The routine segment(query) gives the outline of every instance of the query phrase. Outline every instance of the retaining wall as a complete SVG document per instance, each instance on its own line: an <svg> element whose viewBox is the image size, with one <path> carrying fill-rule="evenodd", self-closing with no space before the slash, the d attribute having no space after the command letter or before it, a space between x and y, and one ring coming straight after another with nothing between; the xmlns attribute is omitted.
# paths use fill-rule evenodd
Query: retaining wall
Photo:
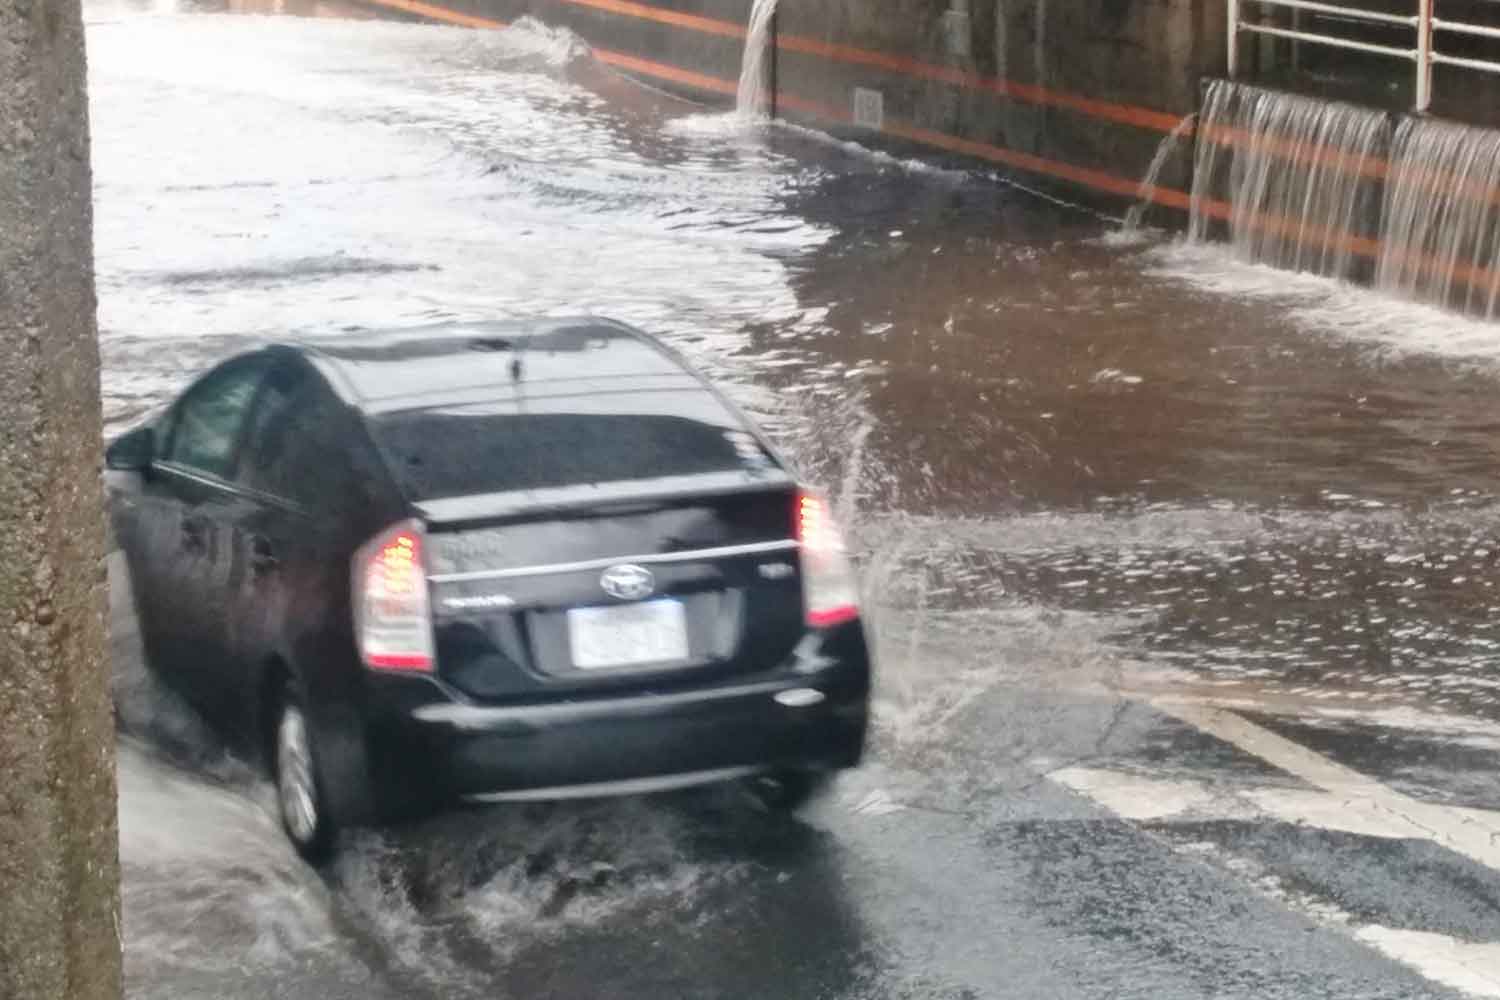
<svg viewBox="0 0 1500 1000"><path fill-rule="evenodd" d="M776 21L774 101L778 115L879 143L910 144L930 153L986 162L1027 181L1122 207L1134 195L1160 141L1196 106L1200 78L1224 71L1225 4L1199 0L783 0ZM721 106L732 102L740 69L751 0L365 0L385 9L476 27L498 27L528 14L579 33L609 65L663 87ZM1179 209L1187 205L1185 157L1172 163L1157 201Z"/></svg>

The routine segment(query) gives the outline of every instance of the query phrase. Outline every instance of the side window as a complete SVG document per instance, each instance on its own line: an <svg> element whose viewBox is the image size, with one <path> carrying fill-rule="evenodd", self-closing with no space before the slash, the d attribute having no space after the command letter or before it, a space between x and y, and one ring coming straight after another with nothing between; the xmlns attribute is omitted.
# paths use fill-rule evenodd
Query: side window
<svg viewBox="0 0 1500 1000"><path fill-rule="evenodd" d="M355 469L354 419L314 373L289 366L275 370L268 377L253 417L240 476L252 489L322 512L334 511L359 501L365 492Z"/></svg>
<svg viewBox="0 0 1500 1000"><path fill-rule="evenodd" d="M288 499L297 499L288 493L295 479L288 467L295 444L291 436L293 417L290 412L308 393L306 371L289 365L279 365L269 373L263 385L252 416L241 463L240 478L248 485L262 492Z"/></svg>
<svg viewBox="0 0 1500 1000"><path fill-rule="evenodd" d="M227 478L232 475L236 444L264 372L264 365L259 358L231 364L211 374L188 392L176 409L167 458L171 461L200 471Z"/></svg>

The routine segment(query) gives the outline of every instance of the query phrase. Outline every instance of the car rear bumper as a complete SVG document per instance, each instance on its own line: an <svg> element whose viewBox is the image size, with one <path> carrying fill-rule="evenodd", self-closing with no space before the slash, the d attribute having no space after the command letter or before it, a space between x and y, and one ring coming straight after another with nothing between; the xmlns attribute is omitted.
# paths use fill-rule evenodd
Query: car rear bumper
<svg viewBox="0 0 1500 1000"><path fill-rule="evenodd" d="M863 752L868 710L868 668L836 667L813 675L794 674L704 689L522 706L477 706L444 701L413 708L395 733L380 741L389 749L392 736L400 749L386 760L404 763L408 778L447 798L482 800L592 796L662 790L784 768L831 770L857 766Z"/></svg>

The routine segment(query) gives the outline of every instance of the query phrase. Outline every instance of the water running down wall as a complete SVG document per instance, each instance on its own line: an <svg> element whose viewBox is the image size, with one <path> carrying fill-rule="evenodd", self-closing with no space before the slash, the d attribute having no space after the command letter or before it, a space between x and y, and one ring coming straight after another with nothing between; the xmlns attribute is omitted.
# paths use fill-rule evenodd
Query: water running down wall
<svg viewBox="0 0 1500 1000"><path fill-rule="evenodd" d="M777 7L777 0L754 0L747 29L747 35L736 101L736 111L742 118L755 119L765 117L772 113L770 106L772 93L768 55L771 48L773 23Z"/></svg>
<svg viewBox="0 0 1500 1000"><path fill-rule="evenodd" d="M1216 80L1206 88L1194 166L1190 237L1198 242L1224 237L1242 260L1346 280L1368 281L1392 295L1492 319L1500 309L1500 132L1415 117L1398 117L1376 110Z"/></svg>
<svg viewBox="0 0 1500 1000"><path fill-rule="evenodd" d="M1394 138L1391 177L1385 188L1381 253L1375 277L1376 287L1405 298L1455 307L1473 315L1496 318L1500 294L1500 132L1457 125L1443 121L1412 118L1401 122Z"/></svg>
<svg viewBox="0 0 1500 1000"><path fill-rule="evenodd" d="M1206 198L1220 197L1232 207L1226 235L1236 254L1246 261L1338 278L1355 278L1362 262L1349 235L1370 236L1378 214L1380 190L1375 178L1390 143L1391 123L1387 114L1346 104L1318 100L1216 80L1206 91L1194 168L1190 236L1204 241L1218 228L1204 208Z"/></svg>

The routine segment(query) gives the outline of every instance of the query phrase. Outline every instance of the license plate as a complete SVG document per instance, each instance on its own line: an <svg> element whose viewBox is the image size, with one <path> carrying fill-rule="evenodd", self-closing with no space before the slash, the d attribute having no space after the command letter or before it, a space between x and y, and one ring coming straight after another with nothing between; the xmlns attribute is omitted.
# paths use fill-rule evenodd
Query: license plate
<svg viewBox="0 0 1500 1000"><path fill-rule="evenodd" d="M686 661L689 657L685 611L683 603L673 600L659 600L644 603L598 608L573 609L567 612L573 663L580 670L599 670Z"/></svg>

